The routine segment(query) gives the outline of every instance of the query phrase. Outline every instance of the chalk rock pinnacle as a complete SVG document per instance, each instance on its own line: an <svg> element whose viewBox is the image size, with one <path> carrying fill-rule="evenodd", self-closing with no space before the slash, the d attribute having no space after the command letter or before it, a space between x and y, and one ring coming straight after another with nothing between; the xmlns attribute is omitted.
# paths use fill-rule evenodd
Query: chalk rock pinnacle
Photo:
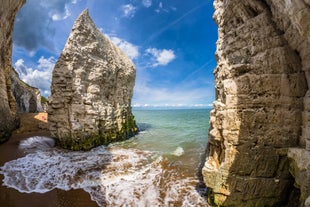
<svg viewBox="0 0 310 207"><path fill-rule="evenodd" d="M104 35L98 30L89 15L88 10L84 10L75 23L65 46L54 68L52 80L51 93L48 110L49 128L52 136L58 140L58 145L73 150L86 150L99 145L126 139L136 134L138 130L131 111L131 102L136 72L135 67L130 59Z"/></svg>

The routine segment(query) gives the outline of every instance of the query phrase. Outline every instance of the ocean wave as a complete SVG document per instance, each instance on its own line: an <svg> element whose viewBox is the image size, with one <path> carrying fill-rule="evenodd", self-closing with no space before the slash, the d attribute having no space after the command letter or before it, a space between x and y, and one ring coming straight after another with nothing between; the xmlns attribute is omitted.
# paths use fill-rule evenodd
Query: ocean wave
<svg viewBox="0 0 310 207"><path fill-rule="evenodd" d="M45 150L38 150L23 157L6 163L0 169L0 173L4 175L3 185L13 188L21 192L30 193L34 192L43 193L50 191L56 188L64 190L77 189L84 189L99 206L135 206L139 207L150 206L207 206L205 199L199 194L195 188L199 181L195 178L184 177L176 165L171 165L168 159L148 151L130 148L126 149L117 146L109 147L101 146L87 152L70 152L52 148ZM29 147L38 142L31 140L20 146L28 146L26 143L30 143Z"/></svg>
<svg viewBox="0 0 310 207"><path fill-rule="evenodd" d="M22 149L27 151L32 150L38 150L49 149L55 146L55 140L51 138L47 137L39 136L35 136L21 141L19 145L19 149Z"/></svg>

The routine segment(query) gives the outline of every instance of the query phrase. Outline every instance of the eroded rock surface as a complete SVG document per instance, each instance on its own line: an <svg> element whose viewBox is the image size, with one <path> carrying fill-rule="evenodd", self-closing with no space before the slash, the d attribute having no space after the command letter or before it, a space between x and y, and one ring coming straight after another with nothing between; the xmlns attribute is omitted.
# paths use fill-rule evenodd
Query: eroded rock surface
<svg viewBox="0 0 310 207"><path fill-rule="evenodd" d="M287 154L289 147L305 147L309 141L310 135L310 118L309 114L310 106L310 96L308 91L310 80L310 12L309 1L300 0L292 1L268 0L262 1L214 0L215 11L214 18L219 27L218 32L219 38L217 42L217 66L215 70L216 100L214 104L214 109L211 113L209 140L207 151L207 158L203 171L204 180L209 189L209 199L211 203L222 206L277 206L286 204L293 186L294 180L289 171L289 162ZM303 199L308 196L304 194Z"/></svg>
<svg viewBox="0 0 310 207"><path fill-rule="evenodd" d="M18 73L12 67L11 76L12 90L16 101L17 111L17 112L22 113L34 113L43 111L43 108L41 104L41 95L39 89L31 86L22 81L19 77Z"/></svg>
<svg viewBox="0 0 310 207"><path fill-rule="evenodd" d="M48 114L49 128L52 136L58 139L58 145L73 150L86 150L101 144L107 144L114 141L123 140L137 133L137 128L131 110L131 102L135 80L135 68L131 60L105 36L98 30L88 14L88 10L85 10L78 18L73 27L70 35L60 57L55 66L53 73L51 91L51 96L49 100Z"/></svg>
<svg viewBox="0 0 310 207"><path fill-rule="evenodd" d="M12 52L12 36L13 28L15 17L19 9L25 2L25 0L9 0L11 1L4 0L0 0L0 63L0 143L8 139L12 132L19 124L19 120L17 119L16 112L17 111L15 99L12 92L10 74L11 76L12 66L11 62Z"/></svg>
<svg viewBox="0 0 310 207"><path fill-rule="evenodd" d="M310 151L299 148L290 148L288 152L288 156L291 162L290 163L290 170L295 179L295 183L296 187L300 189L301 195L300 197L302 201L305 201L309 196L310 198Z"/></svg>

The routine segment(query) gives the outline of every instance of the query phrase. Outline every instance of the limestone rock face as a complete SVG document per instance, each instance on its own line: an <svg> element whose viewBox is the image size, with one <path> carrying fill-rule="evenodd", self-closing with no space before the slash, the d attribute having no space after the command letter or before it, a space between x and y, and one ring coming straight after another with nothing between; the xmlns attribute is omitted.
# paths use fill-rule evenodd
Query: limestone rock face
<svg viewBox="0 0 310 207"><path fill-rule="evenodd" d="M19 121L16 116L16 106L15 99L13 95L11 85L11 81L10 77L12 68L11 62L12 52L12 36L13 28L15 17L19 9L25 2L25 0L9 0L11 1L4 0L0 0L0 63L0 124L0 143L8 139L14 129L19 126Z"/></svg>
<svg viewBox="0 0 310 207"><path fill-rule="evenodd" d="M44 111L43 110L41 103L41 95L39 89L34 87L30 86L21 80L20 79L18 74L13 68L11 72L11 78L12 88L13 94L16 100L17 112L22 113L32 113Z"/></svg>
<svg viewBox="0 0 310 207"><path fill-rule="evenodd" d="M309 1L300 0L292 1L269 0L263 1L250 0L246 1L231 0L227 1L215 0L214 4L215 10L214 18L218 26L218 37L216 54L217 60L217 66L214 72L215 76L216 98L210 118L210 128L206 162L202 172L206 184L209 188L209 199L211 203L221 206L275 206L286 204L290 191L293 187L294 180L289 171L289 161L286 153L290 147L305 146L310 137L309 111L310 107L310 92L308 92L310 80L310 33L310 12Z"/></svg>
<svg viewBox="0 0 310 207"><path fill-rule="evenodd" d="M288 156L291 161L290 164L290 170L293 175L295 179L295 186L299 188L301 192L301 196L300 197L302 201L305 201L309 196L310 198L310 151L298 148L290 148L288 152Z"/></svg>
<svg viewBox="0 0 310 207"><path fill-rule="evenodd" d="M48 114L49 128L52 136L58 139L58 145L73 150L86 150L101 144L107 144L114 141L123 140L137 133L137 128L131 110L131 102L135 80L135 67L130 59L105 36L98 30L88 14L88 10L85 10L77 19L61 55L55 66L53 73L51 91L51 95L49 99Z"/></svg>

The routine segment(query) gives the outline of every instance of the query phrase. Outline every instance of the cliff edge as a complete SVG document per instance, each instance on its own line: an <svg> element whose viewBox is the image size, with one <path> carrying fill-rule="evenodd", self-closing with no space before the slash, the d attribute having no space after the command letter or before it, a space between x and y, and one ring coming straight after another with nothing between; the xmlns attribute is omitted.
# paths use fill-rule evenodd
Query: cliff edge
<svg viewBox="0 0 310 207"><path fill-rule="evenodd" d="M18 113L31 113L42 112L43 108L41 102L41 94L39 89L31 86L26 83L20 79L18 73L16 72L14 68L12 68L11 73L11 83L13 94L15 98L16 102L17 110Z"/></svg>
<svg viewBox="0 0 310 207"><path fill-rule="evenodd" d="M25 2L25 0L9 0L11 1L4 0L0 0L0 57L0 115L0 143L6 141L10 136L13 130L18 127L19 123L16 112L17 112L17 108L11 85L11 81L10 77L12 69L11 59L12 55L12 36L14 21L17 13L19 9Z"/></svg>
<svg viewBox="0 0 310 207"><path fill-rule="evenodd" d="M216 98L214 108L211 112L209 138L206 162L202 172L205 182L209 189L208 197L211 204L222 206L281 206L288 205L291 193L300 191L300 202L303 203L310 194L309 188L310 178L309 158L310 124L310 94L309 90L310 74L310 2L306 0L287 1L273 0L259 1L253 0L245 1L231 0L227 1L214 0L215 11L214 18L218 26L218 37L216 54L217 66L214 72L215 76Z"/></svg>

